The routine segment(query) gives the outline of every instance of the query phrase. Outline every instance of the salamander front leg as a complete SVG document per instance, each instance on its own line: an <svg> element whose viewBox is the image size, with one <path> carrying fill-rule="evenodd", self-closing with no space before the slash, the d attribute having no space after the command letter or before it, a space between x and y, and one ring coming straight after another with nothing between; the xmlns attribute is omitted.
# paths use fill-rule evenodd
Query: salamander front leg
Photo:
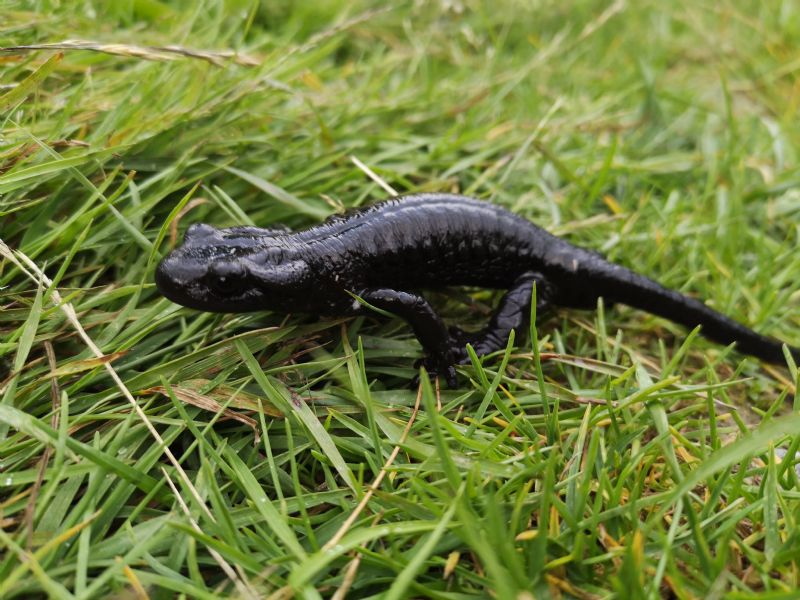
<svg viewBox="0 0 800 600"><path fill-rule="evenodd" d="M440 375L445 379L449 387L453 388L456 384L455 360L451 351L451 340L445 325L424 297L413 293L385 288L365 290L359 293L360 297L370 305L389 312L407 321L423 348L426 354L423 364L430 373Z"/></svg>
<svg viewBox="0 0 800 600"><path fill-rule="evenodd" d="M458 330L451 330L451 334L456 343L451 350L457 362L464 363L470 361L465 348L466 343L470 343L478 356L505 349L512 329L516 331L518 335L524 332L529 322L533 284L536 283L537 305L537 316L550 308L550 301L553 296L554 288L540 273L526 272L518 278L502 299L488 326L483 330L475 334L471 334Z"/></svg>

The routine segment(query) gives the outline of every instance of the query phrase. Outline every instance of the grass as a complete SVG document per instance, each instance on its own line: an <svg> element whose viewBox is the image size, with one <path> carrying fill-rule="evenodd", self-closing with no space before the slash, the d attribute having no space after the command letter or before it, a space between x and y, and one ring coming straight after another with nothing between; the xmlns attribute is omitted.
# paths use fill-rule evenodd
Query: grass
<svg viewBox="0 0 800 600"><path fill-rule="evenodd" d="M397 191L460 191L503 205L558 233L709 303L760 331L800 344L800 229L798 93L800 10L793 2L625 1L371 3L129 0L111 3L10 0L4 6L0 46L38 45L79 38L90 43L0 53L0 237L9 247L0 270L0 597L254 597L599 598L794 598L800 582L797 368L767 367L657 318L621 306L543 316L533 337L461 369L459 389L442 391L424 377L419 390L408 388L421 349L399 320L317 320L308 315L212 315L185 310L159 297L151 281L156 263L190 222L306 226L331 213L388 196L353 160L354 156ZM495 292L431 294L438 308L454 323L480 326L496 297Z"/></svg>

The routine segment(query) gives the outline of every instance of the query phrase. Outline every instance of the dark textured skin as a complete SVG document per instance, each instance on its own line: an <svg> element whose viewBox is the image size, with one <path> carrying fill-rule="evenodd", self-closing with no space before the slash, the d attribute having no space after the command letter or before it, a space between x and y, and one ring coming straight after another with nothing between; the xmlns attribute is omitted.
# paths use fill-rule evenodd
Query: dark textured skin
<svg viewBox="0 0 800 600"><path fill-rule="evenodd" d="M155 283L163 295L179 304L204 311L237 312L268 310L328 315L375 314L351 296L408 320L426 353L426 366L455 384L454 364L466 360L465 343L471 342L479 356L505 347L510 331L525 328L534 282L537 290L537 315L552 305L592 310L601 296L607 304L624 303L692 328L701 324L703 335L722 344L736 343L737 350L776 364L784 361L780 341L763 336L695 300L557 237L509 211L489 203L451 194L422 194L399 197L344 216L334 216L319 225L303 231L241 227L218 229L201 223L189 227L183 245L171 252L158 266ZM418 290L448 286L475 286L508 290L486 330L472 335L447 328ZM800 348L789 349L796 360L800 361Z"/></svg>

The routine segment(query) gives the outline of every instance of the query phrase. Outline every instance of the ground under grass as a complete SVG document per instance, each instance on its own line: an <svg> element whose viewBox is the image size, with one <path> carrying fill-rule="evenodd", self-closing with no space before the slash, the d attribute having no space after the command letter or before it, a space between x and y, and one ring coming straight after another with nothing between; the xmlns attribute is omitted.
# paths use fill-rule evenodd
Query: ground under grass
<svg viewBox="0 0 800 600"><path fill-rule="evenodd" d="M304 315L211 315L183 309L160 297L152 284L154 266L191 222L304 226L344 209L388 197L381 183L399 192L458 191L499 203L574 241L694 296L763 332L800 345L800 123L800 7L791 1L627 1L252 2L247 0L78 2L10 1L3 4L0 47L82 40L56 48L0 51L0 251L0 598L177 597L496 598L795 598L800 580L800 485L794 456L800 445L796 365L765 366L654 317L621 306L546 314L532 339L521 332L516 347L461 368L459 389L408 388L421 348L399 320L320 320ZM431 297L452 323L480 327L497 297L492 291L457 290Z"/></svg>

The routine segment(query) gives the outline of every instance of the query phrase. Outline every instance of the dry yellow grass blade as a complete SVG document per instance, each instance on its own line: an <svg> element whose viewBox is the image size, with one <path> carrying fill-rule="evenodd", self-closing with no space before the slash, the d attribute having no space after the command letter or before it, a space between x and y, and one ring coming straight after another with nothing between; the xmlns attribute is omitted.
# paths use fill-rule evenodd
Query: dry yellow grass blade
<svg viewBox="0 0 800 600"><path fill-rule="evenodd" d="M229 61L244 66L256 66L261 64L261 59L248 55L229 50L212 51L187 48L175 45L161 46L143 46L117 43L109 44L89 40L73 39L59 42L6 47L0 48L0 52L25 52L39 50L58 50L62 51L83 50L156 61L168 61L189 58L204 60L218 66L222 66Z"/></svg>
<svg viewBox="0 0 800 600"><path fill-rule="evenodd" d="M235 397L229 402L238 408L254 411L258 411L259 398L255 396L224 385L218 386L213 390L206 393L201 393L198 388L208 385L209 380L189 380L179 385L170 387L177 400L214 413L222 412L225 417L236 420L249 426L253 431L257 443L261 437L255 420L229 408L224 408L223 404L229 401L230 397ZM169 390L162 386L156 386L140 392L144 394L158 393L169 397ZM263 406L264 413L272 417L281 418L283 414L270 406Z"/></svg>

